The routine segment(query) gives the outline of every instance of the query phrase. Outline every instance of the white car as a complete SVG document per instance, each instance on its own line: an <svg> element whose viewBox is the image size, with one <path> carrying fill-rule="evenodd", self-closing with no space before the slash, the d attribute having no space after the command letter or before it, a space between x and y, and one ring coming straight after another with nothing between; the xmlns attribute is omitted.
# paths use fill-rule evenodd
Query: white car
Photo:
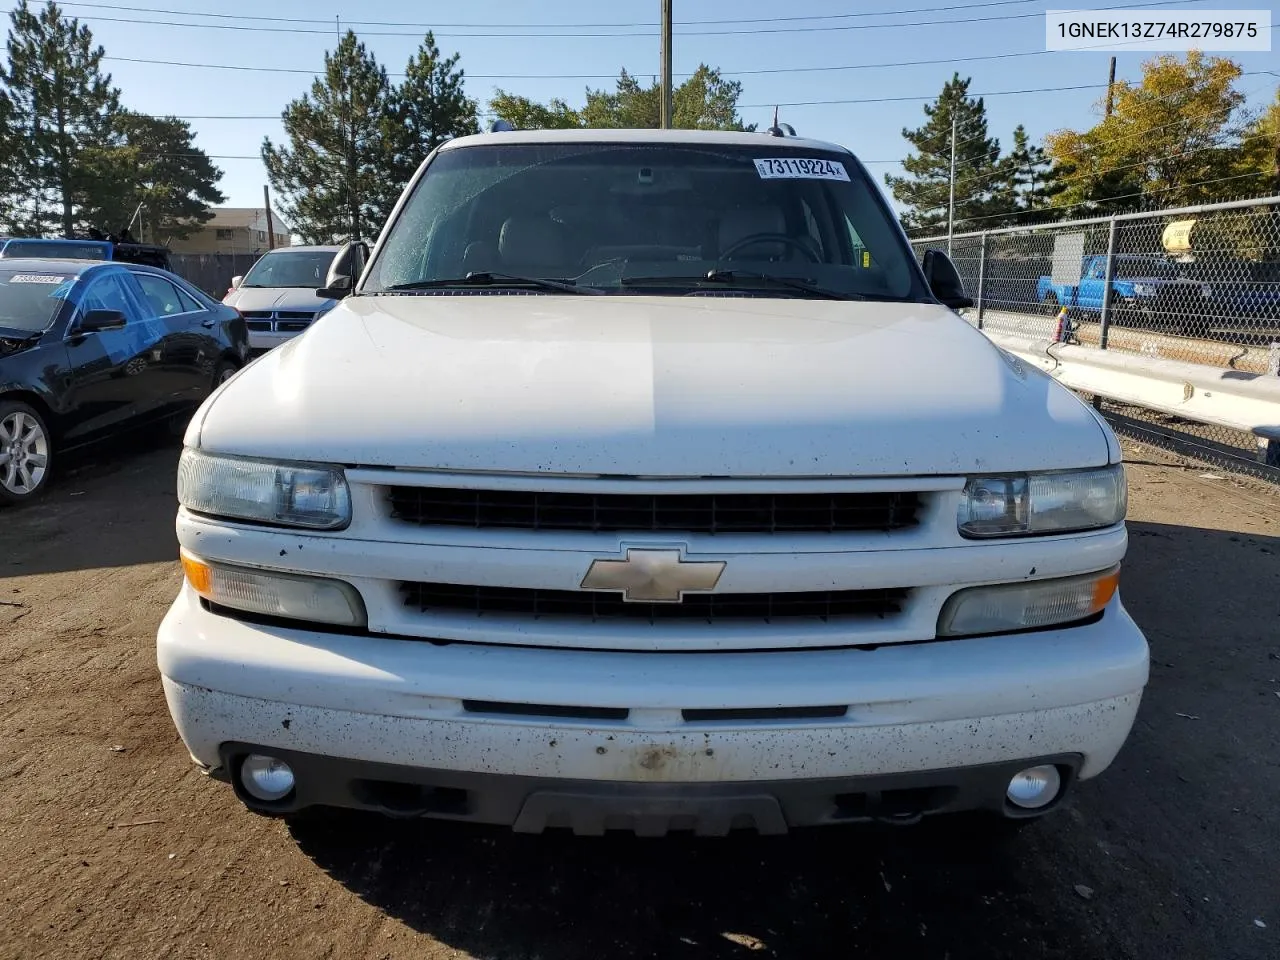
<svg viewBox="0 0 1280 960"><path fill-rule="evenodd" d="M294 246L275 249L261 256L244 277L235 277L223 303L236 308L246 318L251 352L263 353L303 333L314 321L336 306L338 300L318 296L317 290L323 287L329 270L341 246Z"/></svg>
<svg viewBox="0 0 1280 960"><path fill-rule="evenodd" d="M1148 675L1148 647L1116 592L1125 543L1126 488L1119 445L1104 420L1064 388L998 349L950 309L967 304L955 267L939 252L917 264L892 212L860 163L844 148L791 136L669 131L502 132L452 140L433 152L406 191L360 276L331 283L350 295L306 334L241 371L205 403L188 428L179 474L177 530L187 579L158 633L158 659L170 712L193 760L265 815L327 805L509 825L520 830L726 833L977 810L991 823L1024 823L1058 806L1074 784L1104 772L1128 736Z"/></svg>

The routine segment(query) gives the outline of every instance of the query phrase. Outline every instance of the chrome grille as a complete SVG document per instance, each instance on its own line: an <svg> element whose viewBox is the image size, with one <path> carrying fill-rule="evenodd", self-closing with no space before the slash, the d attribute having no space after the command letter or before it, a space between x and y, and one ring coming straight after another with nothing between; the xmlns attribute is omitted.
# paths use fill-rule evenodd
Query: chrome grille
<svg viewBox="0 0 1280 960"><path fill-rule="evenodd" d="M315 319L317 311L241 311L246 321L246 326L250 331L263 332L296 333L305 330Z"/></svg>
<svg viewBox="0 0 1280 960"><path fill-rule="evenodd" d="M387 491L392 516L408 524L546 530L708 533L779 533L889 531L917 525L921 500L916 492L742 494L606 494L529 491L503 491L426 487L394 486Z"/></svg>
<svg viewBox="0 0 1280 960"><path fill-rule="evenodd" d="M909 593L905 588L837 591L689 594L679 603L626 602L619 593L579 590L551 590L464 585L424 582L403 582L399 585L404 605L426 613L466 613L478 616L493 615L575 619L595 621L617 619L655 622L662 620L707 621L754 621L769 622L802 620L883 619L900 613Z"/></svg>

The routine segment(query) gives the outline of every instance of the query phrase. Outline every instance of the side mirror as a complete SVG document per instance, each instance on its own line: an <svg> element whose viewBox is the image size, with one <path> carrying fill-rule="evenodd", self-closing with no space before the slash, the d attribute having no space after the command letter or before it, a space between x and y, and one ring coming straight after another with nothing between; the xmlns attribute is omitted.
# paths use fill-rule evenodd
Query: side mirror
<svg viewBox="0 0 1280 960"><path fill-rule="evenodd" d="M238 275L231 278L230 289L233 291L239 288L243 282L244 278L242 275Z"/></svg>
<svg viewBox="0 0 1280 960"><path fill-rule="evenodd" d="M943 304L953 309L959 309L973 306L973 300L966 295L963 282L955 265L942 250L930 249L925 252L922 264L926 279L933 295Z"/></svg>
<svg viewBox="0 0 1280 960"><path fill-rule="evenodd" d="M336 253L327 273L325 286L316 291L317 296L329 299L341 299L353 292L356 283L363 272L369 253L368 246L362 241L353 241L346 244Z"/></svg>
<svg viewBox="0 0 1280 960"><path fill-rule="evenodd" d="M89 310L81 316L75 332L83 334L99 332L124 328L127 322L126 316L120 311L107 309Z"/></svg>

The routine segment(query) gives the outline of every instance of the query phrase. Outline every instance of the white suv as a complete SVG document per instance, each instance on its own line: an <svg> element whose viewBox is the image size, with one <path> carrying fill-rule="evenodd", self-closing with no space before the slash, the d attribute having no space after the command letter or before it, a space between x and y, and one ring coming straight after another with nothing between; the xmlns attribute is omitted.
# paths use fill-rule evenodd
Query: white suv
<svg viewBox="0 0 1280 960"><path fill-rule="evenodd" d="M429 158L404 194L360 278L331 278L326 292L352 294L300 337L243 370L206 402L189 426L179 474L178 533L187 580L158 633L158 660L172 717L196 764L229 781L249 808L276 815L324 804L510 825L519 830L727 832L979 810L1009 821L1035 818L1112 762L1130 730L1148 674L1148 646L1117 596L1118 566L1126 550L1124 473L1115 436L1087 404L997 348L949 309L967 304L954 266L937 252L918 265L891 211L859 162L843 148L789 136L665 131L502 132L449 141Z"/></svg>

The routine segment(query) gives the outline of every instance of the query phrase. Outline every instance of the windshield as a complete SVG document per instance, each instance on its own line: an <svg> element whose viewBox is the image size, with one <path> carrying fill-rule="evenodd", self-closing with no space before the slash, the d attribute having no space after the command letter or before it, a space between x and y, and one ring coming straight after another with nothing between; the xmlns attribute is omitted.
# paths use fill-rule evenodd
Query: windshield
<svg viewBox="0 0 1280 960"><path fill-rule="evenodd" d="M803 285L771 282L774 278L794 279L833 294L881 299L928 299L887 206L849 154L792 148L763 136L758 145L573 143L490 145L443 150L432 163L392 227L361 291L367 294L492 274L487 286L528 278L560 280L613 293L678 294L731 287L762 296L805 296Z"/></svg>
<svg viewBox="0 0 1280 960"><path fill-rule="evenodd" d="M242 283L242 287L270 287L317 288L323 286L331 263L335 255L335 251L302 251L298 252L274 252L263 255L250 270Z"/></svg>
<svg viewBox="0 0 1280 960"><path fill-rule="evenodd" d="M76 278L65 273L47 272L28 267L22 270L0 269L0 327L22 331L39 332L49 327Z"/></svg>
<svg viewBox="0 0 1280 960"><path fill-rule="evenodd" d="M1180 274L1178 265L1172 262L1155 259L1141 258L1121 258L1117 259L1113 275L1117 279L1177 279Z"/></svg>
<svg viewBox="0 0 1280 960"><path fill-rule="evenodd" d="M4 244L3 257L7 259L27 258L108 260L106 247L95 243L79 244L72 242L51 242L36 240L11 240Z"/></svg>

